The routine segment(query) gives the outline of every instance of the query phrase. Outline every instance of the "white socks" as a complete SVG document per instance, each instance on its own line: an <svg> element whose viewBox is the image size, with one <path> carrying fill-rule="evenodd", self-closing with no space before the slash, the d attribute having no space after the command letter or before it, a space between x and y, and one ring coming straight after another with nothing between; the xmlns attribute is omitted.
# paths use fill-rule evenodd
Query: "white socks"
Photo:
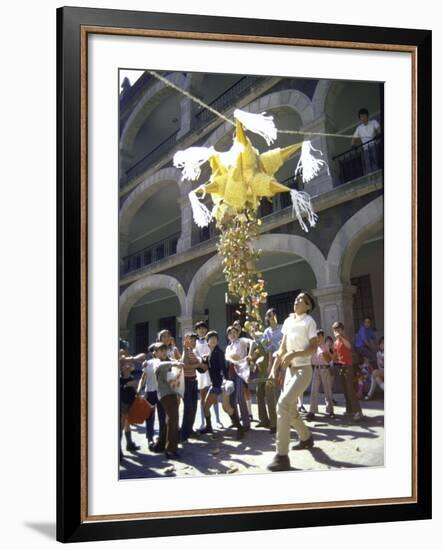
<svg viewBox="0 0 443 550"><path fill-rule="evenodd" d="M251 400L246 400L247 409L250 416L252 416L252 404Z"/></svg>

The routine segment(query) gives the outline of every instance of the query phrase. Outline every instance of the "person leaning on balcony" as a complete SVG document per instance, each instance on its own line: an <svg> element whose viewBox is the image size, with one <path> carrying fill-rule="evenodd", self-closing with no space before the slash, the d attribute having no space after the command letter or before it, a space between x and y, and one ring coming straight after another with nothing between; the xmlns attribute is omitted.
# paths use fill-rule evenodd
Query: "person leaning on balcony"
<svg viewBox="0 0 443 550"><path fill-rule="evenodd" d="M361 408L356 393L354 386L354 371L352 357L352 345L349 337L345 335L343 323L336 321L332 326L335 339L334 344L333 360L336 367L338 367L338 371L341 382L346 403L346 413L353 416L354 420L360 420L362 416Z"/></svg>
<svg viewBox="0 0 443 550"><path fill-rule="evenodd" d="M381 133L380 125L376 119L369 120L369 114L366 108L359 109L358 115L360 122L353 135L354 136L350 145L353 147L357 144L358 139L361 143L362 147L361 156L365 173L369 173L376 169L377 169L377 152L374 143L371 143L374 138Z"/></svg>
<svg viewBox="0 0 443 550"><path fill-rule="evenodd" d="M318 343L316 323L310 314L314 307L314 299L306 292L301 292L296 298L294 304L294 312L285 321L282 328L283 339L270 372L270 378L276 378L279 363L286 369L283 389L277 404L277 418L276 453L273 460L267 467L270 471L282 471L290 469L289 450L291 424L295 428L299 436L300 442L292 449L300 450L312 447L314 443L312 435L300 416L297 405L298 398L310 384L312 377L311 356L316 351Z"/></svg>
<svg viewBox="0 0 443 550"><path fill-rule="evenodd" d="M358 117L360 121L360 123L357 127L353 135L351 144L352 146L356 145L358 139L364 145L373 139L382 132L381 131L380 125L377 120L373 119L369 120L369 111L365 108L361 108L358 113Z"/></svg>

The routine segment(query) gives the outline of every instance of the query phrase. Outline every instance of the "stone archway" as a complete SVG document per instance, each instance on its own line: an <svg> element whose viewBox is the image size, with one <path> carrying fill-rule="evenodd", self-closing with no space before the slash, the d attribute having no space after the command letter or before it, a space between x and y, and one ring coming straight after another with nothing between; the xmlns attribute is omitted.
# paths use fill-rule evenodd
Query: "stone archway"
<svg viewBox="0 0 443 550"><path fill-rule="evenodd" d="M315 89L314 94L312 100L313 112L314 118L317 118L325 113L326 98L333 83L332 80L321 79L318 83Z"/></svg>
<svg viewBox="0 0 443 550"><path fill-rule="evenodd" d="M306 238L294 235L286 234L267 234L261 236L254 244L255 248L260 248L264 252L280 252L293 254L304 259L308 263L312 270L316 279L317 285L324 285L325 281L324 277L326 272L325 259L320 250L310 241ZM218 254L211 258L197 271L192 280L187 294L186 305L186 316L191 318L195 313L203 311L206 297L212 283L220 273L222 268L222 263L220 255Z"/></svg>
<svg viewBox="0 0 443 550"><path fill-rule="evenodd" d="M179 301L181 312L185 311L186 303L186 294L180 282L172 276L160 274L156 274L143 277L130 285L121 295L119 301L119 322L120 330L126 330L127 326L128 317L131 309L141 297L150 292L155 290L164 289L172 291L177 297Z"/></svg>
<svg viewBox="0 0 443 550"><path fill-rule="evenodd" d="M129 153L139 130L150 113L170 95L175 93L171 87L167 86L161 81L157 81L148 87L143 95L140 99L128 118L121 133L120 142L120 151L123 153ZM186 76L182 73L178 72L174 72L167 76L171 82L181 87L185 86L186 80Z"/></svg>
<svg viewBox="0 0 443 550"><path fill-rule="evenodd" d="M313 118L313 109L310 99L303 93L298 90L293 90L289 89L275 92L265 95L252 102L243 108L244 111L255 113L260 113L280 107L287 107L294 110L300 117L303 125L304 126L312 122ZM207 147L215 145L234 127L226 122L214 131L209 137L203 145Z"/></svg>
<svg viewBox="0 0 443 550"><path fill-rule="evenodd" d="M131 224L137 212L148 199L167 184L173 183L179 187L179 194L182 191L180 185L181 177L181 173L177 168L170 167L160 170L143 181L131 192L121 208L119 216L119 231L121 238L122 255L124 255L125 249L124 244L128 237Z"/></svg>
<svg viewBox="0 0 443 550"><path fill-rule="evenodd" d="M327 280L329 285L340 284L349 285L352 263L356 253L363 243L376 232L383 228L383 196L379 196L356 213L343 225L337 233L330 248L327 259Z"/></svg>

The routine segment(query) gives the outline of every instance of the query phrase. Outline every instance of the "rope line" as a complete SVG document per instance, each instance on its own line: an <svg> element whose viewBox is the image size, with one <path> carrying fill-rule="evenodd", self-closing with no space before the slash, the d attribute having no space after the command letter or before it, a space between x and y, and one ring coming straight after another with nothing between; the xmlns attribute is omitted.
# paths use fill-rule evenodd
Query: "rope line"
<svg viewBox="0 0 443 550"><path fill-rule="evenodd" d="M216 116L235 127L237 125L233 121L212 107L190 93L172 82L155 71L149 69L147 72L165 84L193 101L197 104L211 112ZM354 136L350 134L331 133L290 130L277 130L277 132L281 134L315 136L334 137L345 138L353 138Z"/></svg>

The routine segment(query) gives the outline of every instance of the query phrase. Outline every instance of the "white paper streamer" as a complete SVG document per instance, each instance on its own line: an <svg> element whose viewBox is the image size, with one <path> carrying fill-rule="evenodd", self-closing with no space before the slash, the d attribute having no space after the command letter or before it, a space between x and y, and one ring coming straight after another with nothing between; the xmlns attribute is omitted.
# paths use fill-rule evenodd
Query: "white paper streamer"
<svg viewBox="0 0 443 550"><path fill-rule="evenodd" d="M211 212L204 203L200 202L195 191L191 191L188 195L189 197L192 209L194 221L198 227L207 227L212 220L212 216Z"/></svg>
<svg viewBox="0 0 443 550"><path fill-rule="evenodd" d="M321 151L313 147L311 141L303 141L300 158L295 169L295 177L298 173L302 173L303 182L306 183L312 180L316 176L323 166L326 166L329 175L329 168L327 162L322 159L313 156L312 152L316 152L322 155Z"/></svg>
<svg viewBox="0 0 443 550"><path fill-rule="evenodd" d="M307 217L310 226L313 227L316 225L316 221L318 217L315 213L312 207L311 203L311 199L308 193L292 189L290 192L294 214L297 218L302 229L306 232L308 232L308 228L303 218L304 216Z"/></svg>
<svg viewBox="0 0 443 550"><path fill-rule="evenodd" d="M177 168L182 169L182 179L192 180L193 181L198 179L201 174L201 165L208 161L210 157L214 155L215 151L213 147L190 147L187 149L179 151L173 156L173 165Z"/></svg>
<svg viewBox="0 0 443 550"><path fill-rule="evenodd" d="M277 129L274 124L273 115L265 116L265 113L258 114L246 112L236 108L233 115L246 129L258 134L264 138L268 146L274 142L277 138Z"/></svg>

